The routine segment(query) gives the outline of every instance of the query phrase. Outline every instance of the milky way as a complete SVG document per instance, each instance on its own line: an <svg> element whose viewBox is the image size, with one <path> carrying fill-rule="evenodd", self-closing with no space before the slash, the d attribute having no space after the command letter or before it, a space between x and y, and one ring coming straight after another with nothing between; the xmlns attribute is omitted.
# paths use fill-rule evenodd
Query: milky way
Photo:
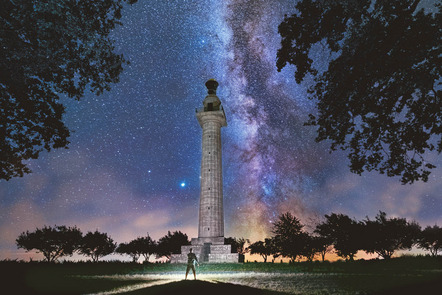
<svg viewBox="0 0 442 295"><path fill-rule="evenodd" d="M255 240L270 236L271 225L280 213L290 211L307 223L331 212L344 213L359 219L373 217L382 209L388 214L417 220L421 225L442 224L442 160L436 155L429 155L438 168L433 171L428 182L403 186L397 179L371 172L360 176L350 173L345 153L339 151L330 154L327 143L315 143L315 128L303 126L308 114L315 111L313 102L307 98L308 81L298 86L294 81L294 67L287 67L278 73L276 69L276 54L280 40L276 28L285 15L295 12L294 1L144 1L124 8L122 26L114 31L116 51L123 53L130 62L121 76L121 81L101 96L87 95L79 102L61 98L66 107L65 122L72 132L69 149L52 151L29 163L33 173L24 177L0 182L0 259L9 258L27 259L28 255L14 245L15 238L23 231L54 224L77 225L85 232L97 229L108 233L118 242L124 242L148 233L156 240L170 230L182 230L192 237L197 235L201 133L195 114L206 94L205 81L213 77L219 82L218 95L225 109L228 126L222 129L224 193L226 228L226 236L246 237ZM325 61L318 55L317 64L322 65Z"/></svg>

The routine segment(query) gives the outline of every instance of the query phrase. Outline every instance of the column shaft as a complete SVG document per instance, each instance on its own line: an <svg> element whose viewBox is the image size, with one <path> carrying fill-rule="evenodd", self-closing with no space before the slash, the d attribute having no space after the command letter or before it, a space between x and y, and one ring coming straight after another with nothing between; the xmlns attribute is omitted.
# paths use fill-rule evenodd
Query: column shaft
<svg viewBox="0 0 442 295"><path fill-rule="evenodd" d="M210 116L208 113L202 120L202 127L203 131L202 140L201 182L200 201L199 224L199 238L224 237L224 221L223 206L222 167L221 144L221 128L222 126L218 116Z"/></svg>

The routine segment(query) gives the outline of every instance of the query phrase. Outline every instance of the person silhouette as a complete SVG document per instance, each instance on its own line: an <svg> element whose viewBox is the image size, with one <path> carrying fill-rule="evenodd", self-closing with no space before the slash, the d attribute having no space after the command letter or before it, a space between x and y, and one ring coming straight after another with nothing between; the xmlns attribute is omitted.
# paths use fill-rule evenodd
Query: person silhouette
<svg viewBox="0 0 442 295"><path fill-rule="evenodd" d="M195 264L199 264L196 255L192 252L192 248L190 248L188 255L187 253L188 258L187 267L186 269L185 280L187 280L187 277L190 269L192 269L194 277L194 280L196 280L196 277Z"/></svg>

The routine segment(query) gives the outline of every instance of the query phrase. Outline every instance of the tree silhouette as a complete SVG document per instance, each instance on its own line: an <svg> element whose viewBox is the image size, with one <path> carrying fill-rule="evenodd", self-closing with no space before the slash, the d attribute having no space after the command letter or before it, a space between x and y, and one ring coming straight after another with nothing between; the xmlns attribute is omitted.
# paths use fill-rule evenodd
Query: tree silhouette
<svg viewBox="0 0 442 295"><path fill-rule="evenodd" d="M134 242L139 250L139 254L143 256L145 259L146 264L149 260L150 256L156 253L157 249L157 244L147 233L147 236L143 237L138 237L138 238L134 240Z"/></svg>
<svg viewBox="0 0 442 295"><path fill-rule="evenodd" d="M87 87L97 95L110 88L110 84L118 82L122 67L126 62L123 56L115 53L113 43L109 35L116 25L120 25L122 2L133 3L137 0L79 1L33 1L15 0L0 2L0 105L1 112L0 121L0 179L8 179L32 172L23 161L38 158L40 151L64 147L68 145L69 131L62 119L65 109L59 101L60 94L77 99L82 97Z"/></svg>
<svg viewBox="0 0 442 295"><path fill-rule="evenodd" d="M346 215L333 213L329 215L325 215L326 221L318 224L315 231L321 236L332 242L335 250L338 255L353 262L356 253L363 248L363 232L362 234L363 224L352 219Z"/></svg>
<svg viewBox="0 0 442 295"><path fill-rule="evenodd" d="M264 263L267 262L268 255L269 256L273 254L273 244L272 239L266 237L264 241L258 241L248 246L248 252L249 250L251 254L257 254L261 255L264 260Z"/></svg>
<svg viewBox="0 0 442 295"><path fill-rule="evenodd" d="M245 245L247 244L245 243L249 243L249 240L244 238L241 238L229 237L224 239L224 243L228 245L231 245L231 253L237 253L242 255L246 254L249 250Z"/></svg>
<svg viewBox="0 0 442 295"><path fill-rule="evenodd" d="M325 256L327 253L331 253L333 251L332 242L329 238L321 236L314 236L315 242L314 242L316 247L317 253L319 253L323 262L325 261Z"/></svg>
<svg viewBox="0 0 442 295"><path fill-rule="evenodd" d="M316 254L320 251L319 248L319 243L317 239L317 237L313 236L306 232L302 232L299 238L298 238L300 242L297 242L300 244L301 248L299 255L305 257L308 261L312 262Z"/></svg>
<svg viewBox="0 0 442 295"><path fill-rule="evenodd" d="M91 257L94 262L98 262L99 258L110 254L114 252L117 246L114 242L112 238L107 235L107 233L101 233L97 230L94 232L89 232L82 238L81 243L79 250L80 253Z"/></svg>
<svg viewBox="0 0 442 295"><path fill-rule="evenodd" d="M363 231L363 235L364 243L363 250L369 253L375 253L384 258L389 260L396 250L401 250L410 249L415 244L420 233L420 226L416 223L410 223L404 218L390 218L388 219L385 212L380 211L375 220L371 220L367 217Z"/></svg>
<svg viewBox="0 0 442 295"><path fill-rule="evenodd" d="M313 76L314 82L309 91L310 97L317 102L318 115L311 115L307 124L318 127L316 141L331 140L331 150L341 149L349 151L350 171L359 174L366 171L376 170L389 176L401 176L401 183L411 183L417 180L426 181L434 165L424 160L423 155L429 151L442 152L442 102L440 57L442 53L440 24L442 3L436 3L434 14L417 9L420 0L387 0L377 1L365 0L326 0L322 1L300 0L296 6L298 13L284 19L278 28L282 39L277 55L277 67L279 71L288 63L296 66L295 79L298 84L308 75ZM312 56L328 57L329 65L315 66Z"/></svg>
<svg viewBox="0 0 442 295"><path fill-rule="evenodd" d="M124 254L129 256L132 258L132 262L136 263L141 255L141 251L139 246L137 242L134 240L133 240L128 243L120 243L116 249L115 252L120 254Z"/></svg>
<svg viewBox="0 0 442 295"><path fill-rule="evenodd" d="M291 262L294 262L298 256L302 255L304 250L305 244L305 233L302 231L303 227L299 219L294 216L289 212L280 215L278 221L275 223L273 225L272 231L274 235L273 239L275 247L274 251L277 258L279 255L290 258Z"/></svg>
<svg viewBox="0 0 442 295"><path fill-rule="evenodd" d="M442 228L436 225L432 226L428 226L423 230L422 230L418 243L419 248L421 248L430 251L431 256L437 256L439 251L442 251Z"/></svg>
<svg viewBox="0 0 442 295"><path fill-rule="evenodd" d="M328 228L323 226L319 226L319 224L317 224L314 230L314 232L317 236L316 237L316 241L318 249L318 252L321 256L322 261L324 262L325 260L325 256L327 253L331 253L333 250L332 243L333 245L333 240L330 236L330 234Z"/></svg>
<svg viewBox="0 0 442 295"><path fill-rule="evenodd" d="M188 236L180 231L176 231L172 233L169 230L167 234L159 239L156 253L158 257L166 256L169 260L171 254L175 254L180 253L182 244L183 245L189 245L190 241L188 240Z"/></svg>
<svg viewBox="0 0 442 295"><path fill-rule="evenodd" d="M82 233L77 227L55 226L53 227L49 226L45 226L41 229L37 228L34 232L27 231L20 234L16 241L17 247L25 249L26 251L37 250L37 253L42 253L47 261L50 262L56 261L59 257L66 256L70 256L79 248L82 238Z"/></svg>

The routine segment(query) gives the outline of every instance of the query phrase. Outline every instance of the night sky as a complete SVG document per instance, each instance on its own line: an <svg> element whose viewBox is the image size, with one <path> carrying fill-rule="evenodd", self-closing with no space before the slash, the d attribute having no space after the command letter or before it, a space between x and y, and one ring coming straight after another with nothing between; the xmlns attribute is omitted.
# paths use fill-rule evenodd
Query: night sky
<svg viewBox="0 0 442 295"><path fill-rule="evenodd" d="M79 101L61 98L66 107L65 123L72 132L69 148L42 153L38 160L28 161L33 173L6 181L0 180L0 259L29 259L30 254L16 248L15 240L21 232L46 225L76 225L84 232L97 230L108 233L118 244L148 234L156 240L170 231L181 230L191 238L197 237L201 140L202 132L195 115L195 108L200 108L207 93L204 83L212 77L220 83L217 93L225 110L228 126L222 129L225 225L225 236L244 237L254 241L271 236L271 226L279 214L290 211L307 225L332 212L343 213L360 220L368 216L373 219L380 209L389 215L415 220L422 226L442 224L442 158L435 153L427 156L436 166L426 183L420 182L403 186L398 179L372 172L359 176L349 172L349 162L344 151L329 153L329 144L315 142L315 128L303 126L308 114L315 112L314 103L307 98L308 80L299 86L294 80L294 67L289 66L277 73L275 62L280 39L276 28L286 14L294 13L294 1L177 1L151 0L124 7L122 25L113 32L117 53L123 53L132 64L126 66L119 83L112 85L112 89L99 97L89 93ZM325 61L319 52L314 52L318 67L323 67Z"/></svg>

